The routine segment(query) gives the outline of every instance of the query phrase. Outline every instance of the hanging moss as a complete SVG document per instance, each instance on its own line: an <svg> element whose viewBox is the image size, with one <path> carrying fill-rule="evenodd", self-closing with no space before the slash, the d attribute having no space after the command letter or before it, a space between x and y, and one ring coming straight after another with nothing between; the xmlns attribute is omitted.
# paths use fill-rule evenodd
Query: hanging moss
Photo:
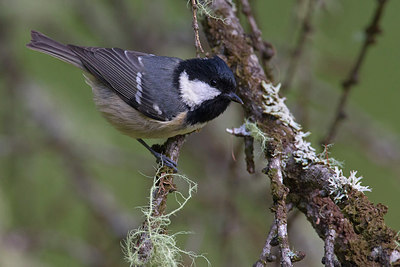
<svg viewBox="0 0 400 267"><path fill-rule="evenodd" d="M203 258L210 267L210 263L206 257L202 255L198 255L191 251L186 251L179 248L176 243L176 236L182 234L189 234L183 231L169 235L165 229L171 224L170 217L180 211L197 190L197 184L185 176L178 174L160 174L160 168L153 178L153 183L149 195L149 206L140 208L146 219L145 224L137 229L129 231L126 239L122 245L126 261L132 266L182 266L182 254L190 257L194 262L196 258ZM181 179L187 183L188 187L188 194L185 195L177 191L172 194L175 194L175 199L179 206L171 212L155 217L153 193L155 190L159 190L159 181L167 175L172 175L176 178ZM149 255L144 256L139 252L143 251L144 246L149 246L146 249L151 251Z"/></svg>

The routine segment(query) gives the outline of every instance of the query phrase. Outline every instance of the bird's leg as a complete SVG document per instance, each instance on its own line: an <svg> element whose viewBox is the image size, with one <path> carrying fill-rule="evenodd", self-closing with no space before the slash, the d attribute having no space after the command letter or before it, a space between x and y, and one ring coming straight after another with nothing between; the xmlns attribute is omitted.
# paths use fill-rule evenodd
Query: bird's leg
<svg viewBox="0 0 400 267"><path fill-rule="evenodd" d="M171 168L176 172L178 171L177 168L177 163L172 160L166 156L162 154L157 152L149 146L146 142L141 139L137 139L138 142L140 143L153 154L156 158L158 163L160 162L165 165Z"/></svg>

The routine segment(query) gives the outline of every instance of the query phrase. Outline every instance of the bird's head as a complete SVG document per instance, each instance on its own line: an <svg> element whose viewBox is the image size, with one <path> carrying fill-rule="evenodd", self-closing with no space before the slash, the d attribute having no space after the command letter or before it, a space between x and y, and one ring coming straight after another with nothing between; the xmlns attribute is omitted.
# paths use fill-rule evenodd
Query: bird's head
<svg viewBox="0 0 400 267"><path fill-rule="evenodd" d="M186 104L189 109L188 120L192 123L202 123L213 119L225 111L230 102L233 101L243 104L243 102L236 94L236 82L233 74L231 70L223 60L217 55L212 58L196 58L183 61L179 64L175 73L177 87L179 88L182 101Z"/></svg>

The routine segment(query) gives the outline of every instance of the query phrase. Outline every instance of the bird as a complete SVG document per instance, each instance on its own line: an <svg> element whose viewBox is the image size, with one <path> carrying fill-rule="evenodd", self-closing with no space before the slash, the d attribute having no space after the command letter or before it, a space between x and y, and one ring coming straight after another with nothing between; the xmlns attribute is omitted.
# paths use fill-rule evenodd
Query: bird
<svg viewBox="0 0 400 267"><path fill-rule="evenodd" d="M241 98L235 93L236 87L235 78L230 68L220 57L183 59L173 57L161 56L117 48L88 47L69 44L64 45L37 31L31 30L31 41L27 44L28 48L44 53L71 64L83 70L86 82L92 89L94 102L97 108L108 121L117 129L124 134L134 138L153 154L158 161L177 171L177 164L173 160L151 148L143 139L166 138L190 133L200 129L207 123L223 113L232 100L243 105Z"/></svg>

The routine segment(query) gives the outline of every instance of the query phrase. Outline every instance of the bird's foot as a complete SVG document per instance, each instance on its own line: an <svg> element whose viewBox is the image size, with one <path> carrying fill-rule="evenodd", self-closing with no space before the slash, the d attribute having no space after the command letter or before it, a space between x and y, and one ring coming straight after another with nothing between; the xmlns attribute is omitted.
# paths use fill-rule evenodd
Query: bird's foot
<svg viewBox="0 0 400 267"><path fill-rule="evenodd" d="M156 157L157 161L157 163L161 163L161 164L170 168L174 170L174 173L177 173L178 171L177 167L177 163L172 160L168 157L158 152L157 152L145 142L141 139L140 138L136 140L140 143L147 149ZM153 147L157 149L157 150L161 148L159 147L161 146L157 145Z"/></svg>
<svg viewBox="0 0 400 267"><path fill-rule="evenodd" d="M160 153L156 152L152 154L156 157L157 161L157 163L159 163L168 167L174 170L174 173L177 173L178 171L177 167L177 163L172 160L168 157Z"/></svg>

